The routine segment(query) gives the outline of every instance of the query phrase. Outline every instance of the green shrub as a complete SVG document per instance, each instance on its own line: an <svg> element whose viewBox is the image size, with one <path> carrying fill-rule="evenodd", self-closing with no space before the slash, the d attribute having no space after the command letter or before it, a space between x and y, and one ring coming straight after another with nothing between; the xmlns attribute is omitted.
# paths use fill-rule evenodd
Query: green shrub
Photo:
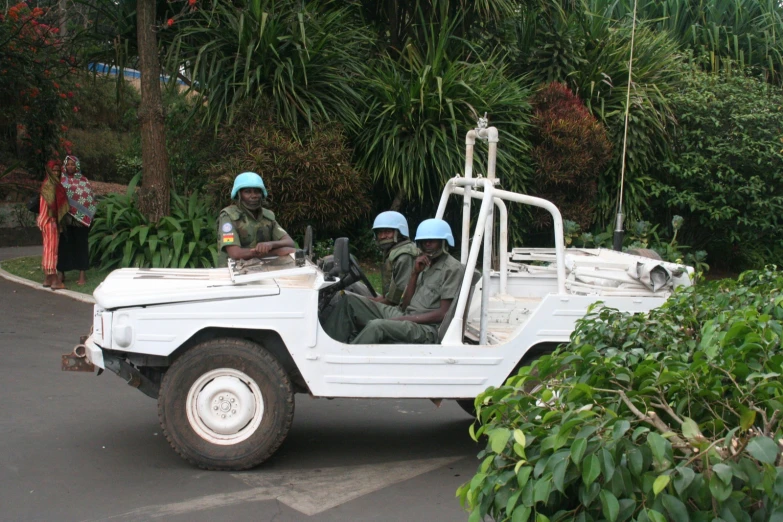
<svg viewBox="0 0 783 522"><path fill-rule="evenodd" d="M584 229L589 229L595 218L595 207L599 176L611 158L612 146L607 137L606 130L587 109L582 101L563 84L554 82L542 87L533 97L533 131L531 156L536 165L531 194L550 200L557 205L565 219L573 220ZM535 224L539 228L551 229L552 224L551 214L538 209L534 212Z"/></svg>
<svg viewBox="0 0 783 522"><path fill-rule="evenodd" d="M478 521L487 515L496 520L527 521L577 520L642 521L778 521L783 514L783 459L780 448L783 431L783 349L783 275L773 267L765 271L743 273L738 280L716 281L676 292L662 307L645 314L627 314L598 306L580 321L568 345L525 366L501 388L490 388L475 400L480 427L470 426L473 438L488 436L488 445L479 455L482 461L475 477L459 489L458 495L471 512L469 520Z"/></svg>
<svg viewBox="0 0 783 522"><path fill-rule="evenodd" d="M778 261L783 255L783 155L780 142L783 129L783 92L778 88L754 79L710 75L694 70L688 76L687 87L669 97L679 121L672 158L663 162L651 187L661 206L681 214L693 225L684 232L684 240L695 247L706 249L713 258L732 268L758 268L765 263Z"/></svg>
<svg viewBox="0 0 783 522"><path fill-rule="evenodd" d="M90 230L89 242L92 264L105 270L122 267L187 268L214 267L217 263L216 217L208 204L195 193L186 199L172 193L171 214L152 224L138 209L135 191L139 176L131 182L125 195L110 194L100 202L96 216Z"/></svg>
<svg viewBox="0 0 783 522"><path fill-rule="evenodd" d="M67 131L67 137L73 144L72 152L80 159L82 170L89 179L107 182L126 182L131 178L125 178L120 174L116 158L121 155L131 146L133 139L128 133L115 131L105 128L80 129L72 128Z"/></svg>
<svg viewBox="0 0 783 522"><path fill-rule="evenodd" d="M351 166L351 150L346 146L343 134L338 125L316 126L300 140L295 139L290 132L273 122L267 113L248 115L230 125L221 126L218 138L222 160L203 170L209 178L207 190L224 206L230 204L231 188L236 175L244 171L254 171L262 175L269 194L268 204L281 224L293 237L303 234L307 224L315 227L317 238L323 238L332 232L344 229L369 213L369 201L370 185L367 176Z"/></svg>

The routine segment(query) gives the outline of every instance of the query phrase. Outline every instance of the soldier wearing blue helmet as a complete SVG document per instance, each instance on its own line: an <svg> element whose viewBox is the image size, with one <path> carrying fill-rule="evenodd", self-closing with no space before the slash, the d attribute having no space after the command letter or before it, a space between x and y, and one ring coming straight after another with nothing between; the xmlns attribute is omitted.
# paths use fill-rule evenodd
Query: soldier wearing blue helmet
<svg viewBox="0 0 783 522"><path fill-rule="evenodd" d="M406 218L398 212L392 211L387 211L379 214L374 220L373 227L376 241L384 256L384 262L381 269L382 283L382 295L371 299L377 302L388 305L399 305L412 270L414 260L419 254L416 246L409 238L409 231Z"/></svg>
<svg viewBox="0 0 783 522"><path fill-rule="evenodd" d="M416 259L400 305L396 306L385 305L357 295L347 294L323 325L324 331L337 341L358 344L406 343L433 344L438 341L438 327L445 316L452 302L457 296L462 282L463 268L459 262L448 254L448 246L454 246L454 239L448 223L439 219L427 219L419 225L415 240L422 253Z"/></svg>
<svg viewBox="0 0 783 522"><path fill-rule="evenodd" d="M273 212L263 207L267 192L262 177L253 172L243 172L235 178L231 196L235 203L221 210L218 219L218 236L219 266L226 266L229 257L236 260L266 257L272 255L285 255L294 252L295 243L292 239L276 220Z"/></svg>

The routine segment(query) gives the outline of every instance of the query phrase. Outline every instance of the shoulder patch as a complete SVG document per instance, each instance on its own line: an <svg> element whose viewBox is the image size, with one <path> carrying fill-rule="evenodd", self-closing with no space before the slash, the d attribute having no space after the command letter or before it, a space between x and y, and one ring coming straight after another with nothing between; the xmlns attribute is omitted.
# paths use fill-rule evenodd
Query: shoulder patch
<svg viewBox="0 0 783 522"><path fill-rule="evenodd" d="M266 208L262 208L262 216L267 219L274 221L275 219L275 214L270 210Z"/></svg>
<svg viewBox="0 0 783 522"><path fill-rule="evenodd" d="M227 222L222 225L222 232L227 233L232 231L233 227L231 223L229 222Z"/></svg>

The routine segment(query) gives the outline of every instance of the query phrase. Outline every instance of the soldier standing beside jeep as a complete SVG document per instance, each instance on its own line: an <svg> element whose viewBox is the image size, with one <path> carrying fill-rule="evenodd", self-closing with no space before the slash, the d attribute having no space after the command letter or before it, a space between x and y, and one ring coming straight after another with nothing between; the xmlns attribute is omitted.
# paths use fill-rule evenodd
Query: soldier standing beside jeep
<svg viewBox="0 0 783 522"><path fill-rule="evenodd" d="M295 243L292 239L276 220L273 212L263 207L267 192L262 177L252 171L238 174L234 182L231 197L236 202L220 211L217 224L219 258L218 266L226 266L229 258L240 260L286 255L294 252Z"/></svg>

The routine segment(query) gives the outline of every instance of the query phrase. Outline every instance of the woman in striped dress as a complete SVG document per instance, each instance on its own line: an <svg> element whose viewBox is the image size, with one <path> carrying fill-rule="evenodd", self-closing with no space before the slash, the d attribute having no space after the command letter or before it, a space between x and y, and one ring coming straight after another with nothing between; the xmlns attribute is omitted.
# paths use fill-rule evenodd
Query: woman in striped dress
<svg viewBox="0 0 783 522"><path fill-rule="evenodd" d="M37 220L37 224L42 233L43 239L43 247L42 268L45 275L43 286L50 287L54 290L65 288L63 284L57 276L57 267L59 240L59 227L69 208L66 190L60 182L59 164L54 161L48 161L46 168L47 176L40 189L39 214Z"/></svg>

